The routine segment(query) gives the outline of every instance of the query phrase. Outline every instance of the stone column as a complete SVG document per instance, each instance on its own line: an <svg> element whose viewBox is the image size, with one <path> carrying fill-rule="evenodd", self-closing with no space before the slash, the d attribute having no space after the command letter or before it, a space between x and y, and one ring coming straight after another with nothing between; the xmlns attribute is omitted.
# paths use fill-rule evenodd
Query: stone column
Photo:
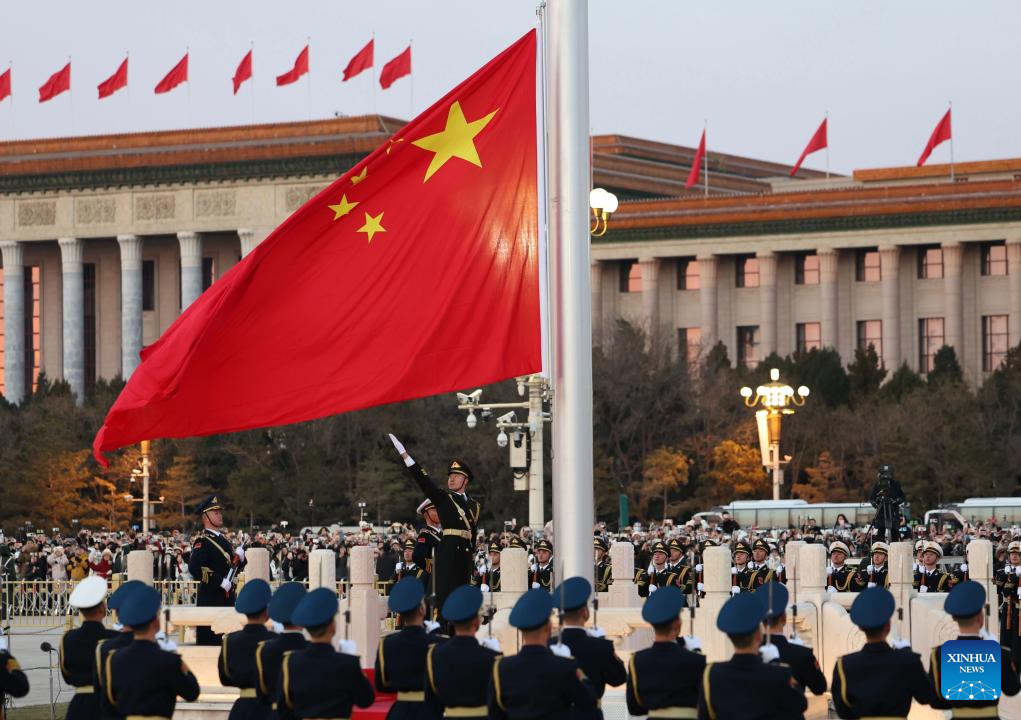
<svg viewBox="0 0 1021 720"><path fill-rule="evenodd" d="M892 375L901 364L900 341L899 271L900 248L896 246L884 246L879 249L881 261L882 311L882 336L883 358L885 366Z"/></svg>
<svg viewBox="0 0 1021 720"><path fill-rule="evenodd" d="M593 345L597 347L601 345L604 339L603 334L602 279L602 264L597 260L591 260L591 275L590 279L591 289Z"/></svg>
<svg viewBox="0 0 1021 720"><path fill-rule="evenodd" d="M1008 265L1008 290L1009 306L1008 327L1010 348L1021 343L1021 236L1007 239L1006 246Z"/></svg>
<svg viewBox="0 0 1021 720"><path fill-rule="evenodd" d="M244 573L246 582L256 579L261 579L267 582L271 581L270 574L269 553L266 548L248 548L245 553L246 563Z"/></svg>
<svg viewBox="0 0 1021 720"><path fill-rule="evenodd" d="M342 605L343 609L350 610L350 624L345 627L344 617L338 620L338 635L342 638L348 633L348 638L356 642L362 668L372 667L377 653L380 634L380 622L384 611L380 597L374 588L375 576L374 548L367 546L354 546L349 557L350 580L351 584L348 596Z"/></svg>
<svg viewBox="0 0 1021 720"><path fill-rule="evenodd" d="M703 574L706 596L700 603L695 622L696 634L703 643L703 649L710 661L724 661L732 654L733 648L728 638L716 629L716 619L722 607L731 597L730 591L732 586L731 571L731 553L728 547L707 547L703 554Z"/></svg>
<svg viewBox="0 0 1021 720"><path fill-rule="evenodd" d="M986 591L987 605L989 611L987 615L987 630L995 637L999 637L999 613L997 609L997 594L993 572L993 548L990 541L982 539L969 541L967 549L968 578L982 585Z"/></svg>
<svg viewBox="0 0 1021 720"><path fill-rule="evenodd" d="M13 404L20 404L25 398L26 393L25 342L25 302L23 252L22 245L15 241L0 241L0 250L2 254L4 277L4 383L6 400Z"/></svg>
<svg viewBox="0 0 1021 720"><path fill-rule="evenodd" d="M790 541L786 543L785 547L783 560L787 578L797 578L799 570L800 548L805 546L805 541ZM790 595L790 603L795 606L799 601L799 591L803 589L799 584L788 581L788 588Z"/></svg>
<svg viewBox="0 0 1021 720"><path fill-rule="evenodd" d="M83 242L77 238L59 238L58 243L61 251L62 267L62 329L63 351L63 377L68 383L78 405L82 405L85 390L84 325L84 293L82 256L83 252Z"/></svg>
<svg viewBox="0 0 1021 720"><path fill-rule="evenodd" d="M153 552L146 550L133 550L128 553L127 564L127 576L128 580L139 580L150 586L154 585L153 578Z"/></svg>
<svg viewBox="0 0 1021 720"><path fill-rule="evenodd" d="M521 548L506 548L501 551L501 592L508 593L524 593L529 589L528 578L528 560L526 551Z"/></svg>
<svg viewBox="0 0 1021 720"><path fill-rule="evenodd" d="M763 251L756 254L759 264L760 328L762 359L777 351L777 300L776 271L777 259L775 253L768 251Z"/></svg>
<svg viewBox="0 0 1021 720"><path fill-rule="evenodd" d="M240 228L236 231L239 237L241 250L241 257L244 258L270 234L271 230L244 228Z"/></svg>
<svg viewBox="0 0 1021 720"><path fill-rule="evenodd" d="M181 278L181 305L182 313L202 292L202 238L200 234L189 231L177 232L180 248Z"/></svg>
<svg viewBox="0 0 1021 720"><path fill-rule="evenodd" d="M135 235L119 235L117 238L120 249L121 267L122 375L125 380L129 379L134 370L140 362L140 353L142 349L142 314L143 310L142 263L142 239Z"/></svg>
<svg viewBox="0 0 1021 720"><path fill-rule="evenodd" d="M655 341L660 331L660 317L658 297L660 266L660 260L656 258L640 258L639 263L642 280L642 302L643 322L646 326L649 342Z"/></svg>
<svg viewBox="0 0 1021 720"><path fill-rule="evenodd" d="M634 582L634 545L629 542L614 542L610 549L611 569L613 581L609 588L608 607L639 607L643 604L638 594L638 589Z"/></svg>
<svg viewBox="0 0 1021 720"><path fill-rule="evenodd" d="M709 352L718 340L718 321L717 276L718 258L712 255L704 255L697 258L699 264L700 284L699 296L701 309L701 337L700 342L703 353Z"/></svg>
<svg viewBox="0 0 1021 720"><path fill-rule="evenodd" d="M333 550L321 548L313 550L309 557L309 590L324 587L336 591L336 556Z"/></svg>
<svg viewBox="0 0 1021 720"><path fill-rule="evenodd" d="M959 362L964 367L963 322L962 265L963 246L959 243L942 244L942 250L944 274L944 314L945 344L954 348Z"/></svg>
<svg viewBox="0 0 1021 720"><path fill-rule="evenodd" d="M834 249L823 249L817 251L820 271L820 306L821 340L823 347L837 349L839 341L838 326L838 272L839 252Z"/></svg>
<svg viewBox="0 0 1021 720"><path fill-rule="evenodd" d="M890 544L888 559L889 566L888 573L890 585L889 590L895 599L897 608L903 612L895 614L892 620L893 626L893 633L903 639L910 641L910 615L911 605L910 601L913 593L913 581L914 577L913 566L914 559L913 546L911 542L895 542Z"/></svg>

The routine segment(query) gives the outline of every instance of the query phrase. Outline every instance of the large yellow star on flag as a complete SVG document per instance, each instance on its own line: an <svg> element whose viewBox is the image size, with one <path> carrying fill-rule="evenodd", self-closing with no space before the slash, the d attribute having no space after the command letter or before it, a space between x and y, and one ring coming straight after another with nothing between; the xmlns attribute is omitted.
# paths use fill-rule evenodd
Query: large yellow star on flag
<svg viewBox="0 0 1021 720"><path fill-rule="evenodd" d="M362 227L357 230L357 232L363 232L367 234L369 243L371 243L375 234L378 233L386 232L385 228L381 224L384 213L382 212L377 216L373 217L368 212L364 212L365 221Z"/></svg>
<svg viewBox="0 0 1021 720"><path fill-rule="evenodd" d="M457 157L481 168L482 164L473 140L486 126L500 109L498 109L479 119L469 122L466 119L458 100L450 106L445 128L441 132L426 136L412 142L413 145L434 153L425 175L424 183L450 159Z"/></svg>
<svg viewBox="0 0 1021 720"><path fill-rule="evenodd" d="M336 220L349 214L360 202L349 202L346 197L346 195L342 195L341 201L337 204L328 206L335 214L333 220Z"/></svg>

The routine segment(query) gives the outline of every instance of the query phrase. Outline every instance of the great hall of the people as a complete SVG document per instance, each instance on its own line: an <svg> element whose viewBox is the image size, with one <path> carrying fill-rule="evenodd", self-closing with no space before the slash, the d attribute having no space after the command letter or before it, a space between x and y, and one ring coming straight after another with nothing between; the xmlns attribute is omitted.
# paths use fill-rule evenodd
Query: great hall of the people
<svg viewBox="0 0 1021 720"><path fill-rule="evenodd" d="M1021 339L1021 159L963 163L922 167L870 169L828 178L818 171L801 170L791 179L789 166L718 153L708 154L709 192L683 189L695 149L613 135L593 137L594 183L622 199L605 235L592 239L593 342L606 338L616 317L638 322L691 358L721 340L733 361L753 365L770 354L834 347L848 363L857 348L873 344L887 369L905 363L924 374L942 345L954 346L969 381L978 384ZM299 206L401 128L401 120L368 116L296 123L0 143L0 248L2 255L0 389L9 401L21 403L42 371L50 378L64 378L80 398L100 379L131 375L143 347L153 342L199 294L251 250Z"/></svg>

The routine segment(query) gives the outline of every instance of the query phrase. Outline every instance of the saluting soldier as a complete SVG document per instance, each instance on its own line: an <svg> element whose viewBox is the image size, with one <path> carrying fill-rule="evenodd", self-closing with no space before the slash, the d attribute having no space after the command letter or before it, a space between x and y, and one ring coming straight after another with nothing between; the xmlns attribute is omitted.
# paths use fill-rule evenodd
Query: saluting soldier
<svg viewBox="0 0 1021 720"><path fill-rule="evenodd" d="M218 671L221 685L240 688L240 697L233 703L228 720L260 720L271 717L270 708L258 700L256 691L257 675L255 655L259 644L275 639L276 635L265 626L269 618L268 609L272 594L269 584L261 579L254 579L245 583L235 603L235 610L246 616L246 623L241 630L224 635L218 660Z"/></svg>
<svg viewBox="0 0 1021 720"><path fill-rule="evenodd" d="M196 603L200 607L233 607L236 600L236 574L245 564L245 551L241 545L234 549L230 542L223 534L223 507L218 497L214 494L201 503L198 509L202 521L203 529L193 542L188 564L190 575L199 582ZM207 626L198 626L196 630L196 645L220 645L220 638Z"/></svg>
<svg viewBox="0 0 1021 720"><path fill-rule="evenodd" d="M653 594L642 608L642 618L652 626L655 634L654 645L631 656L625 697L630 715L656 717L695 717L702 677L706 664L705 656L677 641L681 631L680 613L684 602L681 592L675 588L666 588Z"/></svg>
<svg viewBox="0 0 1021 720"><path fill-rule="evenodd" d="M392 589L388 602L389 609L398 614L401 629L382 638L379 643L375 664L375 683L377 691L397 694L397 699L386 717L390 720L407 720L433 718L432 710L425 702L424 684L427 651L431 645L446 639L445 636L427 632L424 625L426 610L424 601L425 591L420 581L414 578L405 578Z"/></svg>
<svg viewBox="0 0 1021 720"><path fill-rule="evenodd" d="M1013 541L1008 544L1007 563L994 574L998 597L1000 636L1000 642L1002 646L1018 650L1019 626L1019 607L1021 600L1021 541Z"/></svg>
<svg viewBox="0 0 1021 720"><path fill-rule="evenodd" d="M765 624L766 636L765 643L775 646L779 656L778 660L789 667L794 678L802 689L810 690L814 695L823 695L827 689L826 679L812 649L788 639L783 633L788 619L786 610L789 600L789 594L787 588L776 580L758 588L755 593L766 610Z"/></svg>
<svg viewBox="0 0 1021 720"><path fill-rule="evenodd" d="M553 547L551 542L544 538L535 543L535 561L530 568L530 580L532 589L541 589L551 593L554 585L554 569L552 563Z"/></svg>
<svg viewBox="0 0 1021 720"><path fill-rule="evenodd" d="M837 660L832 673L831 693L835 707L840 718L860 718L877 717L906 718L910 710L912 699L927 705L933 701L930 686L919 656L908 648L894 649L886 641L891 629L890 619L895 609L895 599L886 588L877 587L864 590L854 599L849 618L865 633L866 643L862 650L842 656Z"/></svg>
<svg viewBox="0 0 1021 720"><path fill-rule="evenodd" d="M495 658L488 690L489 719L494 720L513 720L517 718L567 718L573 709L590 710L596 706L595 698L583 684L583 674L575 660L569 657L570 650L564 645L555 646L552 650L548 645L551 635L551 613L554 606L552 594L540 589L531 589L517 600L509 618L510 624L521 632L522 645L516 656Z"/></svg>
<svg viewBox="0 0 1021 720"><path fill-rule="evenodd" d="M594 575L596 592L607 592L612 582L612 566L608 555L609 547L606 541L600 537L594 537Z"/></svg>
<svg viewBox="0 0 1021 720"><path fill-rule="evenodd" d="M79 582L69 597L69 604L78 609L82 617L82 625L65 633L60 642L59 655L60 672L65 682L74 687L74 695L67 709L66 720L93 720L101 715L99 699L95 692L93 673L96 647L102 640L110 640L118 635L117 631L108 629L103 624L107 610L106 602L107 586L106 580L99 576L89 576Z"/></svg>
<svg viewBox="0 0 1021 720"><path fill-rule="evenodd" d="M269 618L283 630L275 638L257 643L255 652L256 668L256 689L257 697L264 707L270 707L275 702L278 676L284 654L288 652L303 649L307 643L300 626L294 622L294 611L307 592L303 584L296 582L290 582L280 585L271 598L268 609Z"/></svg>
<svg viewBox="0 0 1021 720"><path fill-rule="evenodd" d="M623 661L616 655L613 642L604 638L605 634L598 628L586 629L585 625L590 617L588 602L592 592L592 585L583 577L573 577L566 580L556 589L553 596L554 604L561 607L563 613L558 642L567 646L585 677L584 683L596 699L597 708L574 708L568 716L577 720L587 719L601 720L604 716L599 706L607 685L614 686L623 684L628 677Z"/></svg>
<svg viewBox="0 0 1021 720"><path fill-rule="evenodd" d="M762 624L767 611L755 594L741 593L727 600L717 618L717 627L729 637L734 647L734 655L730 661L708 664L702 676L702 685L697 713L700 720L779 720L783 718L801 718L808 705L803 692L788 668L781 665L764 663L759 652L763 637Z"/></svg>
<svg viewBox="0 0 1021 720"><path fill-rule="evenodd" d="M827 592L857 592L863 589L864 585L858 582L857 574L851 567L846 564L846 559L850 556L850 552L846 544L841 541L836 541L830 544L830 564L827 570Z"/></svg>
<svg viewBox="0 0 1021 720"><path fill-rule="evenodd" d="M925 545L922 557L923 566L921 571L920 584L918 588L919 593L936 592L949 592L952 585L952 576L941 568L938 563L943 554L941 546L937 543L929 541Z"/></svg>
<svg viewBox="0 0 1021 720"><path fill-rule="evenodd" d="M467 488L473 477L469 467L457 459L452 460L448 468L446 489L437 486L423 468L414 461L397 438L390 433L390 439L404 461L409 474L423 492L434 503L442 528L442 538L436 550L435 585L436 607L441 607L449 593L457 587L470 582L473 568L473 549L481 508L479 502L467 495Z"/></svg>
<svg viewBox="0 0 1021 720"><path fill-rule="evenodd" d="M454 635L448 640L430 645L427 650L425 695L426 703L434 712L436 717L452 717L482 720L488 717L486 692L493 662L499 655L499 644L495 638L478 641L475 636L481 624L479 611L483 602L482 590L475 586L464 585L454 590L448 597L441 610L442 617L453 626Z"/></svg>
<svg viewBox="0 0 1021 720"><path fill-rule="evenodd" d="M124 623L120 616L121 607L130 595L139 588L147 587L142 581L131 580L124 583L110 595L107 605L115 614L117 619L114 629L119 630L113 638L100 640L96 646L93 667L93 678L94 694L99 697L100 717L104 720L119 720L123 717L109 701L105 683L106 658L111 652L127 647L134 639L133 629Z"/></svg>
<svg viewBox="0 0 1021 720"><path fill-rule="evenodd" d="M865 568L859 570L858 585L868 587L883 587L888 589L890 585L888 560L889 548L888 544L879 540L871 545L871 563Z"/></svg>
<svg viewBox="0 0 1021 720"><path fill-rule="evenodd" d="M983 628L985 617L984 612L986 596L985 590L981 584L973 581L964 581L952 589L944 603L944 610L953 617L959 628L958 640L995 640ZM952 710L952 717L984 718L995 720L998 716L998 700L951 700L944 697L941 685L941 646L932 648L928 674L932 686L933 708ZM1015 657L1010 648L1000 647L1000 657L1001 695L1015 696L1021 691L1018 666Z"/></svg>
<svg viewBox="0 0 1021 720"><path fill-rule="evenodd" d="M350 718L354 706L366 708L374 703L375 695L371 685L362 673L355 647L347 646L337 653L332 644L336 629L337 597L334 590L321 587L305 594L293 612L293 622L305 628L312 640L304 649L285 652L278 677L275 704L279 720L296 720L306 718Z"/></svg>
<svg viewBox="0 0 1021 720"><path fill-rule="evenodd" d="M23 697L28 694L30 687L28 679L17 661L10 653L7 646L7 639L0 633L0 720L4 719L4 711L7 696L18 698Z"/></svg>
<svg viewBox="0 0 1021 720"><path fill-rule="evenodd" d="M501 556L501 548L499 544L495 543L490 543L488 547L488 554L489 558L488 565L483 568L473 579L471 584L479 587L482 592L499 592L501 588L501 572L500 568Z"/></svg>
<svg viewBox="0 0 1021 720"><path fill-rule="evenodd" d="M198 698L200 690L198 681L178 654L161 649L157 644L156 637L159 630L158 616L161 602L159 592L149 586L134 589L125 600L119 613L123 623L133 628L134 640L127 647L110 651L105 670L105 683L108 700L124 717L155 718L168 719L173 717L178 696L191 703Z"/></svg>
<svg viewBox="0 0 1021 720"><path fill-rule="evenodd" d="M422 582L425 574L424 567L418 565L414 560L414 554L416 547L416 541L409 538L403 542L403 556L402 561L397 563L391 581L393 586L402 579L406 577L413 577Z"/></svg>
<svg viewBox="0 0 1021 720"><path fill-rule="evenodd" d="M732 578L731 594L735 595L742 592L750 592L754 589L753 584L755 572L750 565L751 547L744 541L739 541L734 545L733 556L733 563L731 572Z"/></svg>
<svg viewBox="0 0 1021 720"><path fill-rule="evenodd" d="M431 500L426 499L418 507L416 511L422 518L426 525L418 531L415 549L412 558L416 565L424 570L420 579L425 587L430 587L431 577L433 571L434 555L442 538L442 528L436 508Z"/></svg>

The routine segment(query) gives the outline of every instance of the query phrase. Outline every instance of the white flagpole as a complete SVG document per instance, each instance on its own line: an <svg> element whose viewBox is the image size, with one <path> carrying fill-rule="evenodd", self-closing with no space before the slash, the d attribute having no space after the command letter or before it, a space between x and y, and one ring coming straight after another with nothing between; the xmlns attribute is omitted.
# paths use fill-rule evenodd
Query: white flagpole
<svg viewBox="0 0 1021 720"><path fill-rule="evenodd" d="M950 178L952 183L955 182L954 149L953 129L952 106L952 99L949 103L948 111L951 117L950 149Z"/></svg>
<svg viewBox="0 0 1021 720"><path fill-rule="evenodd" d="M251 120L252 125L256 125L256 110L255 87L254 64L254 39L250 43L251 71L251 75L248 81L250 85Z"/></svg>
<svg viewBox="0 0 1021 720"><path fill-rule="evenodd" d="M830 177L830 154L828 138L829 133L828 122L828 109L825 114L825 119L827 135L826 142L826 179L828 180Z"/></svg>
<svg viewBox="0 0 1021 720"><path fill-rule="evenodd" d="M308 55L308 68L306 81L307 91L308 119L310 122L312 119L312 96L311 61L310 36L307 36L307 41L306 48Z"/></svg>
<svg viewBox="0 0 1021 720"><path fill-rule="evenodd" d="M548 19L549 46L548 125L550 142L548 190L552 198L550 221L552 251L553 361L553 520L558 580L576 575L593 580L591 539L594 516L592 406L591 271L587 182L589 175L587 137L589 125L588 21L587 0L550 0Z"/></svg>
<svg viewBox="0 0 1021 720"><path fill-rule="evenodd" d="M73 97L73 67L69 68L72 78L69 83L68 93L69 97L70 120L71 130L70 134L73 136L75 132ZM68 57L68 64L71 65L72 61L71 54Z"/></svg>
<svg viewBox="0 0 1021 720"><path fill-rule="evenodd" d="M704 119L704 138L705 140L703 158L704 190L704 197L708 199L709 187L708 153L708 150L707 119Z"/></svg>

